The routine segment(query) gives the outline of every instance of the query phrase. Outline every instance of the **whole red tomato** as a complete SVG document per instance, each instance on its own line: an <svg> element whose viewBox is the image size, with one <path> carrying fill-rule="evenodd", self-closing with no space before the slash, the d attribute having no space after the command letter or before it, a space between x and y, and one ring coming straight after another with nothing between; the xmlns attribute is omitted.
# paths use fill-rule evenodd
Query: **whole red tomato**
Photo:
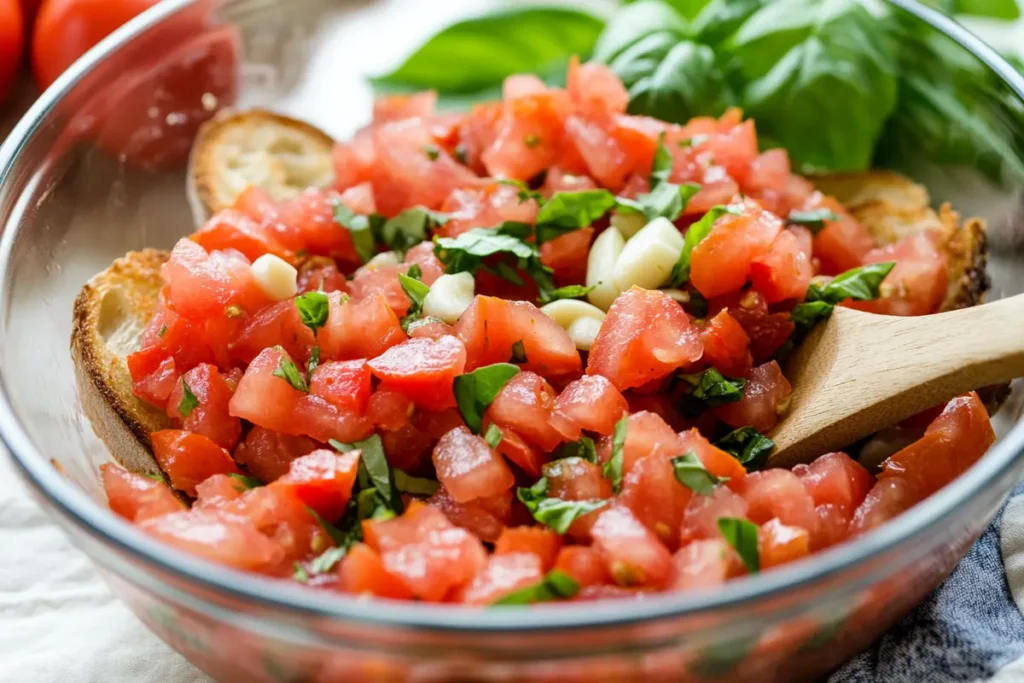
<svg viewBox="0 0 1024 683"><path fill-rule="evenodd" d="M156 4L160 0L43 0L33 30L31 53L34 76L40 88L45 89L69 66L79 57L116 29L143 11Z"/></svg>
<svg viewBox="0 0 1024 683"><path fill-rule="evenodd" d="M0 0L0 101L6 98L17 73L24 42L23 16L18 0Z"/></svg>

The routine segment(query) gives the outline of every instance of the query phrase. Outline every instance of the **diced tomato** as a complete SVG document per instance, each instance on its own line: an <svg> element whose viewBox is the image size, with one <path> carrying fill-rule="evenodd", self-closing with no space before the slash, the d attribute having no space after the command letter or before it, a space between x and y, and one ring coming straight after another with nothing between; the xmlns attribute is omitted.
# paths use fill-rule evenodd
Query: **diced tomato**
<svg viewBox="0 0 1024 683"><path fill-rule="evenodd" d="M289 299L264 308L248 319L242 331L230 345L230 355L233 360L243 363L249 363L266 348L280 346L286 350L291 357L304 361L309 357L310 350L317 342L311 330L302 323L294 300Z"/></svg>
<svg viewBox="0 0 1024 683"><path fill-rule="evenodd" d="M142 399L160 408L165 408L170 395L179 382L180 374L176 367L174 358L166 356L166 351L157 345L131 354L126 359L129 371L133 379L133 394Z"/></svg>
<svg viewBox="0 0 1024 683"><path fill-rule="evenodd" d="M434 320L424 319L415 324L409 325L409 334L410 338L432 339L436 340L444 336L455 335L455 331L452 326L439 320Z"/></svg>
<svg viewBox="0 0 1024 683"><path fill-rule="evenodd" d="M337 406L314 394L305 394L297 402L293 413L291 430L295 433L305 435L323 443L333 438L343 442L355 442L369 437L373 431L373 425L366 417L341 410Z"/></svg>
<svg viewBox="0 0 1024 683"><path fill-rule="evenodd" d="M307 259L299 269L297 285L300 294L316 291L322 291L327 293L336 292L348 293L348 286L346 277L338 268L332 259L314 256ZM321 263L319 259L326 259L329 263Z"/></svg>
<svg viewBox="0 0 1024 683"><path fill-rule="evenodd" d="M662 292L633 287L615 300L602 323L588 356L587 374L605 376L620 390L639 386L651 380L665 376L674 370L701 358L702 349L698 333L679 304Z"/></svg>
<svg viewBox="0 0 1024 683"><path fill-rule="evenodd" d="M435 442L430 436L411 423L407 423L394 430L378 430L380 437L389 462L392 466L410 473L420 471L425 463L429 461L429 452Z"/></svg>
<svg viewBox="0 0 1024 683"><path fill-rule="evenodd" d="M330 361L320 364L312 374L309 388L311 393L321 397L344 411L359 414L365 414L371 390L371 372L365 360L360 359L349 361Z"/></svg>
<svg viewBox="0 0 1024 683"><path fill-rule="evenodd" d="M930 314L936 312L946 295L948 277L945 256L936 244L936 237L925 233L919 232L908 236L894 244L868 252L862 259L865 264L895 261L896 265L880 286L881 297L873 301L849 302L850 307L881 314L910 316Z"/></svg>
<svg viewBox="0 0 1024 683"><path fill-rule="evenodd" d="M496 542L506 525L510 520L513 494L511 490L486 498L480 498L461 503L456 502L442 485L435 494L428 500L428 504L442 510L450 522L471 532L483 541Z"/></svg>
<svg viewBox="0 0 1024 683"><path fill-rule="evenodd" d="M524 439L512 429L506 426L501 428L502 438L497 447L497 452L518 466L527 474L534 478L539 478L541 474L541 467L548 460L547 456ZM490 420L485 420L484 433L490 424Z"/></svg>
<svg viewBox="0 0 1024 683"><path fill-rule="evenodd" d="M763 210L754 203L747 203L739 216L727 213L716 221L711 231L693 250L691 256L691 282L700 293L709 298L722 295L742 288L750 275L752 264L766 256L783 228L783 223L779 218Z"/></svg>
<svg viewBox="0 0 1024 683"><path fill-rule="evenodd" d="M778 468L749 473L736 488L747 502L746 517L758 524L764 524L774 518L786 525L814 531L816 524L815 502L805 489L799 477L788 470Z"/></svg>
<svg viewBox="0 0 1024 683"><path fill-rule="evenodd" d="M366 202L368 196L372 202L372 193L368 195L364 189L348 190L342 195L332 190L309 188L294 198L278 205L277 220L268 224L277 231L277 239L287 245L289 238L297 241L309 254L332 257L350 266L358 265L361 261L356 251L349 230L338 224L334 218L335 207L340 201L355 212L372 207L358 205Z"/></svg>
<svg viewBox="0 0 1024 683"><path fill-rule="evenodd" d="M869 232L846 212L845 208L836 199L815 192L805 202L800 210L811 211L824 209L832 211L840 220L825 222L825 227L814 236L814 256L819 259L821 273L835 275L860 266L866 254L876 247L875 243Z"/></svg>
<svg viewBox="0 0 1024 683"><path fill-rule="evenodd" d="M746 500L726 486L717 486L710 496L694 495L687 506L680 532L680 546L684 546L691 541L700 539L719 538L720 534L717 523L720 517L746 518L748 506Z"/></svg>
<svg viewBox="0 0 1024 683"><path fill-rule="evenodd" d="M757 291L750 290L741 296L735 305L730 305L728 309L730 314L743 328L750 340L750 349L754 363L762 363L768 360L783 346L793 333L795 326L788 312L770 313L766 302Z"/></svg>
<svg viewBox="0 0 1024 683"><path fill-rule="evenodd" d="M161 267L161 275L167 284L168 300L178 314L194 320L202 320L207 318L224 317L226 308L232 305L240 307L243 311L254 312L270 301L256 283L248 262L240 253L219 251L208 254L204 248L189 239L181 239L175 246L168 261Z"/></svg>
<svg viewBox="0 0 1024 683"><path fill-rule="evenodd" d="M569 62L567 78L567 89L574 110L587 116L596 116L625 113L629 100L629 96L621 80L608 66L594 62L590 62L580 65L578 58L574 56Z"/></svg>
<svg viewBox="0 0 1024 683"><path fill-rule="evenodd" d="M771 519L760 527L758 533L759 563L762 570L790 562L806 556L810 553L810 536L806 528L783 524L779 519Z"/></svg>
<svg viewBox="0 0 1024 683"><path fill-rule="evenodd" d="M553 90L516 97L504 103L501 115L497 122L495 139L480 156L489 176L528 180L552 165L558 160L562 145L564 117L566 113L567 104L564 92Z"/></svg>
<svg viewBox="0 0 1024 683"><path fill-rule="evenodd" d="M590 500L609 499L613 495L610 481L603 477L601 467L578 457L572 457L552 461L543 467L543 473L548 482L547 496L564 500ZM588 539L590 529L600 511L598 509L575 520L569 530L568 535L577 540Z"/></svg>
<svg viewBox="0 0 1024 683"><path fill-rule="evenodd" d="M425 117L433 114L437 100L437 93L431 90L408 94L396 94L376 99L373 105L373 123L380 123L416 117Z"/></svg>
<svg viewBox="0 0 1024 683"><path fill-rule="evenodd" d="M228 209L219 212L210 218L191 238L207 251L233 249L241 253L252 262L264 254L274 254L291 263L295 263L295 254L280 244L276 238L264 231L258 223L239 211Z"/></svg>
<svg viewBox="0 0 1024 683"><path fill-rule="evenodd" d="M540 78L532 74L514 74L504 79L502 90L502 100L510 100L547 91L548 87Z"/></svg>
<svg viewBox="0 0 1024 683"><path fill-rule="evenodd" d="M473 434L464 427L459 427L446 434L434 448L433 459L438 479L456 502L465 502L475 499L498 495L510 489L515 483L514 476L506 463L482 438Z"/></svg>
<svg viewBox="0 0 1024 683"><path fill-rule="evenodd" d="M401 268L402 272L408 272L406 266L419 265L421 272L420 280L429 286L445 273L444 267L434 252L433 241L427 240L414 246L407 251Z"/></svg>
<svg viewBox="0 0 1024 683"><path fill-rule="evenodd" d="M262 486L245 491L241 497L224 505L223 511L233 515L245 517L263 534L272 539L283 551L287 561L286 570L291 573L293 562L310 559L311 555L318 554L330 546L332 541L310 513L308 508L298 497L294 488L286 486Z"/></svg>
<svg viewBox="0 0 1024 683"><path fill-rule="evenodd" d="M803 251L798 237L789 230L783 230L776 237L769 251L752 262L750 269L750 277L753 288L762 294L768 303L775 303L788 300L803 300L814 272L809 255Z"/></svg>
<svg viewBox="0 0 1024 683"><path fill-rule="evenodd" d="M402 342L407 338L394 311L389 307L385 298L379 295L360 300L342 301L339 294L330 294L330 311L326 325L318 333L322 360L333 359L342 360L377 357L389 348Z"/></svg>
<svg viewBox="0 0 1024 683"><path fill-rule="evenodd" d="M359 301L372 298L378 295L383 296L396 316L405 316L410 306L410 301L401 285L398 275L401 269L397 266L375 266L365 266L356 271L354 279L349 282L349 290L354 301Z"/></svg>
<svg viewBox="0 0 1024 683"><path fill-rule="evenodd" d="M294 363L285 351L278 347L265 349L250 363L229 404L230 414L266 428L285 433L295 434L293 419L296 406L303 393L292 386L286 378L273 374L289 363Z"/></svg>
<svg viewBox="0 0 1024 683"><path fill-rule="evenodd" d="M494 554L530 553L536 555L541 561L541 567L545 572L553 567L562 545L561 536L549 529L536 526L521 526L505 528L495 543Z"/></svg>
<svg viewBox="0 0 1024 683"><path fill-rule="evenodd" d="M817 457L810 465L800 464L793 467L792 472L799 477L803 485L818 506L828 504L840 506L852 511L859 506L874 483L874 477L862 466L844 453L836 452Z"/></svg>
<svg viewBox="0 0 1024 683"><path fill-rule="evenodd" d="M723 308L700 329L700 338L704 351L702 359L728 377L742 377L748 375L753 363L752 356L749 348L750 340L745 330L727 310Z"/></svg>
<svg viewBox="0 0 1024 683"><path fill-rule="evenodd" d="M624 587L643 586L664 588L672 572L672 556L654 534L643 525L627 507L613 506L600 512L590 531L594 547L602 556L614 582Z"/></svg>
<svg viewBox="0 0 1024 683"><path fill-rule="evenodd" d="M373 374L382 381L382 386L404 394L419 406L431 410L439 410L456 405L452 389L452 383L455 376L462 374L466 364L466 349L462 341L453 336L445 336L436 340L419 338L410 339L390 348L381 355L369 361L368 365Z"/></svg>
<svg viewBox="0 0 1024 683"><path fill-rule="evenodd" d="M228 475L218 474L208 478L196 486L197 493L195 506L201 508L219 508L239 498L248 489L247 485L235 477Z"/></svg>
<svg viewBox="0 0 1024 683"><path fill-rule="evenodd" d="M316 450L318 444L308 437L290 435L277 432L255 425L249 432L244 440L234 452L235 459L260 480L265 483L269 483L286 474L293 460Z"/></svg>
<svg viewBox="0 0 1024 683"><path fill-rule="evenodd" d="M912 484L901 478L891 477L879 479L855 512L848 528L848 536L854 537L869 531L886 522L908 509L918 501L918 495Z"/></svg>
<svg viewBox="0 0 1024 683"><path fill-rule="evenodd" d="M229 403L234 391L214 365L200 364L183 375L169 396L168 405L168 414L176 420L180 420L184 430L205 436L222 448L232 450L238 442L242 431L241 420L229 414ZM186 398L185 387L187 387L190 395Z"/></svg>
<svg viewBox="0 0 1024 683"><path fill-rule="evenodd" d="M481 159L483 152L489 148L496 138L498 121L503 111L502 102L489 102L473 106L460 125L458 134L459 142L456 148L465 160L466 165L476 173L482 175L486 175L487 171Z"/></svg>
<svg viewBox="0 0 1024 683"><path fill-rule="evenodd" d="M540 248L541 261L544 265L553 269L555 282L558 286L581 284L586 280L587 259L594 232L594 228L586 227L559 236L542 244Z"/></svg>
<svg viewBox="0 0 1024 683"><path fill-rule="evenodd" d="M439 509L413 501L402 516L386 521L363 521L364 541L380 554L386 570L404 583L417 598L429 601L439 601L452 590L460 588L487 565L487 553L479 540L468 532L452 525Z"/></svg>
<svg viewBox="0 0 1024 683"><path fill-rule="evenodd" d="M467 354L466 372L482 366L509 361L512 355L512 345L521 340L528 360L521 367L549 378L574 375L581 371L582 363L579 353L565 331L546 315L529 302L509 301L489 296L477 296L455 325L456 333L466 346Z"/></svg>
<svg viewBox="0 0 1024 683"><path fill-rule="evenodd" d="M648 190L648 184L644 180L644 187L640 187L637 180L648 177L652 169L654 157L662 135L669 127L663 122L649 117L615 114L613 118L612 134L631 158L632 172L620 194L634 198L639 194Z"/></svg>
<svg viewBox="0 0 1024 683"><path fill-rule="evenodd" d="M791 386L782 373L777 362L772 361L753 368L744 388L744 396L740 401L726 404L714 409L715 415L732 427L752 426L761 433L767 433L774 427L788 407Z"/></svg>
<svg viewBox="0 0 1024 683"><path fill-rule="evenodd" d="M573 420L584 429L604 435L611 434L617 421L629 412L629 407L626 400L610 381L601 375L588 375L572 382L563 389L556 400L555 407L560 413Z"/></svg>
<svg viewBox="0 0 1024 683"><path fill-rule="evenodd" d="M143 520L177 512L187 509L185 504L177 498L166 484L143 475L130 472L114 464L108 463L100 467L104 489L106 493L110 509L127 520L138 522Z"/></svg>
<svg viewBox="0 0 1024 683"><path fill-rule="evenodd" d="M673 573L668 589L673 590L688 590L709 588L722 584L729 578L743 572L741 566L731 547L722 538L708 538L701 540L696 540L679 549L673 556Z"/></svg>
<svg viewBox="0 0 1024 683"><path fill-rule="evenodd" d="M229 453L205 436L179 430L161 430L151 434L153 454L161 468L168 476L173 487L193 497L196 493L196 485L207 478L216 474L240 473Z"/></svg>
<svg viewBox="0 0 1024 683"><path fill-rule="evenodd" d="M817 526L811 537L811 549L814 553L841 542L846 539L850 522L854 513L855 509L833 504L816 505Z"/></svg>
<svg viewBox="0 0 1024 683"><path fill-rule="evenodd" d="M259 572L271 570L279 565L283 558L283 552L279 546L261 533L245 518L197 509L162 516L142 521L139 525L140 530L167 544L213 561L240 569Z"/></svg>
<svg viewBox="0 0 1024 683"><path fill-rule="evenodd" d="M878 478L880 482L890 478L899 478L907 483L915 496L915 502L938 490L963 473L982 457L996 439L985 406L974 391L951 400L942 412L927 428L924 437L891 456L883 463Z"/></svg>
<svg viewBox="0 0 1024 683"><path fill-rule="evenodd" d="M410 398L403 393L384 388L377 391L369 398L366 415L374 426L387 431L394 431L399 429L408 422L414 410L414 406Z"/></svg>
<svg viewBox="0 0 1024 683"><path fill-rule="evenodd" d="M625 441L623 447L623 474L629 473L639 460L651 457L667 459L680 455L678 435L661 417L654 413L644 411L631 414L627 420ZM602 460L610 457L613 437L607 436L600 440L598 450Z"/></svg>
<svg viewBox="0 0 1024 683"><path fill-rule="evenodd" d="M673 429L684 429L688 423L679 410L674 398L665 393L657 393L645 394L627 390L623 395L629 406L630 412L651 412L659 416Z"/></svg>
<svg viewBox="0 0 1024 683"><path fill-rule="evenodd" d="M564 572L576 580L582 588L584 587L609 583L611 578L600 553L592 547L572 545L563 547L559 550L555 563L555 568Z"/></svg>
<svg viewBox="0 0 1024 683"><path fill-rule="evenodd" d="M327 520L336 520L344 512L352 491L358 468L360 455L358 451L339 454L323 448L293 460L287 473L271 485L277 487L287 487L293 489L298 498Z"/></svg>
<svg viewBox="0 0 1024 683"><path fill-rule="evenodd" d="M786 187L791 177L791 167L788 153L785 149L778 148L765 151L753 160L743 181L743 189L746 193L757 197L765 208L780 216L788 216L790 209L785 200Z"/></svg>
<svg viewBox="0 0 1024 683"><path fill-rule="evenodd" d="M485 566L462 591L458 597L459 601L467 604L486 605L520 589L538 583L543 577L543 569L540 558L534 553L518 553L496 554L489 557Z"/></svg>
<svg viewBox="0 0 1024 683"><path fill-rule="evenodd" d="M619 503L629 508L637 518L649 529L669 548L674 548L678 542L679 530L684 511L691 497L691 491L679 482L675 475L674 468L670 460L659 457L645 457L636 462L624 479L618 499Z"/></svg>
<svg viewBox="0 0 1024 683"><path fill-rule="evenodd" d="M590 176L576 174L569 172L560 165L555 165L548 170L541 191L545 197L549 197L559 192L573 192L594 189L598 186Z"/></svg>
<svg viewBox="0 0 1024 683"><path fill-rule="evenodd" d="M337 588L343 592L359 595L369 594L378 597L397 599L410 599L414 596L404 583L387 572L378 553L367 545L359 543L348 550L338 568L338 579Z"/></svg>
<svg viewBox="0 0 1024 683"><path fill-rule="evenodd" d="M604 187L614 191L621 189L633 167L633 160L614 136L598 123L583 116L571 115L565 120L565 129L568 138L567 142L582 159L590 176L594 178Z"/></svg>
<svg viewBox="0 0 1024 683"><path fill-rule="evenodd" d="M711 444L697 429L693 428L679 433L679 453L684 454L692 451L708 472L718 477L727 479L730 487L735 488L747 475L746 469L735 457Z"/></svg>
<svg viewBox="0 0 1024 683"><path fill-rule="evenodd" d="M486 417L499 426L510 428L529 442L544 451L551 451L563 441L574 441L580 437L580 426L557 410L555 391L542 377L532 372L523 371L511 378L497 395L486 413Z"/></svg>

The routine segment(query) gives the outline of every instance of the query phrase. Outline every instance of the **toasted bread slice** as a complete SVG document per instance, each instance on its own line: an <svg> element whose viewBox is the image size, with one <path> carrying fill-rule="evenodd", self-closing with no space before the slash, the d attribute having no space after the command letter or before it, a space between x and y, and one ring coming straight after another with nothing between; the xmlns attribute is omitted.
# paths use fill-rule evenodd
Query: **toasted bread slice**
<svg viewBox="0 0 1024 683"><path fill-rule="evenodd" d="M88 282L75 301L71 347L82 404L95 430L121 464L134 471L151 472L159 471L150 453L150 433L170 425L166 415L134 396L125 357L139 348L142 333L154 313L161 282L159 268L169 255L163 251L146 250L127 254ZM251 182L282 200L312 185L324 186L331 181L331 137L307 124L261 110L223 114L203 127L192 154L191 178L203 216L229 206ZM816 178L817 187L839 198L881 244L889 244L917 230L930 227L939 231L948 260L950 286L942 310L979 304L987 286L985 229L982 220L969 219L961 224L959 216L946 205L936 212L930 208L926 189L897 173L881 171Z"/></svg>
<svg viewBox="0 0 1024 683"><path fill-rule="evenodd" d="M334 181L331 154L334 142L330 136L310 124L261 109L242 111L224 111L201 128L193 146L189 166L189 198L197 222L201 222L218 211L232 206L239 195L251 184L264 189L276 200L291 199L309 187L327 187Z"/></svg>

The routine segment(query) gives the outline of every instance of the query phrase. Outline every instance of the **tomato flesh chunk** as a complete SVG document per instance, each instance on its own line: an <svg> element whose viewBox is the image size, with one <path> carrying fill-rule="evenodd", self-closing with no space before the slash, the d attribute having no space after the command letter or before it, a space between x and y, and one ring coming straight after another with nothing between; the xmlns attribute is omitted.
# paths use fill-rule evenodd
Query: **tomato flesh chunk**
<svg viewBox="0 0 1024 683"><path fill-rule="evenodd" d="M588 375L572 382L563 389L556 399L555 409L578 424L582 429L604 435L611 434L618 420L628 413L629 407L626 400L615 386L607 379L600 375Z"/></svg>
<svg viewBox="0 0 1024 683"><path fill-rule="evenodd" d="M162 469L168 476L173 487L191 496L196 496L196 485L216 474L242 474L228 452L206 437L185 431L172 429L158 431L151 434L153 454Z"/></svg>
<svg viewBox="0 0 1024 683"><path fill-rule="evenodd" d="M594 547L602 556L612 578L618 585L630 587L640 586L658 588L664 587L671 573L672 559L668 550L647 527L642 524L627 507L613 506L601 512L590 531Z"/></svg>
<svg viewBox="0 0 1024 683"><path fill-rule="evenodd" d="M114 512L127 520L137 522L147 519L186 510L185 504L177 498L166 484L143 475L130 472L114 464L108 463L100 467L104 489L108 499L108 505Z"/></svg>
<svg viewBox="0 0 1024 683"><path fill-rule="evenodd" d="M382 385L405 395L419 406L431 410L440 410L455 406L455 399L452 390L452 380L466 368L466 349L461 340L453 336L443 336L436 340L420 338L410 339L390 348L381 355L368 362L372 374L382 381Z"/></svg>
<svg viewBox="0 0 1024 683"><path fill-rule="evenodd" d="M475 499L498 495L510 489L515 483L513 474L503 459L480 437L473 434L465 427L458 427L441 438L433 452L433 460L437 473L438 479L456 502L462 503Z"/></svg>
<svg viewBox="0 0 1024 683"><path fill-rule="evenodd" d="M326 520L335 520L341 516L347 505L357 473L360 455L359 451L352 451L342 454L324 449L320 449L296 459L290 464L289 471L271 485L277 487L287 487L293 489L297 497Z"/></svg>
<svg viewBox="0 0 1024 683"><path fill-rule="evenodd" d="M488 419L501 427L508 427L528 442L544 451L551 451L561 443L579 439L581 426L558 410L554 389L540 376L532 372L520 372L509 380L497 395L485 414Z"/></svg>

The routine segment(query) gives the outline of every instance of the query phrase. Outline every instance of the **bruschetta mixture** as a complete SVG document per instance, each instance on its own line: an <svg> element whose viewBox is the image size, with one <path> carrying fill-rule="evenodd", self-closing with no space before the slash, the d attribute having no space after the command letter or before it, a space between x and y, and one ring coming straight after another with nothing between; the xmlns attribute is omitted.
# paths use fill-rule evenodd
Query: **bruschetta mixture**
<svg viewBox="0 0 1024 683"><path fill-rule="evenodd" d="M948 287L944 257L927 231L882 248L837 202L791 171L784 149L759 152L755 123L736 110L678 125L626 114L628 95L617 77L602 65L572 63L564 90L527 75L507 79L502 100L459 114L436 113L431 92L377 101L372 124L334 148L335 185L278 202L254 186L174 248L164 267L159 307L129 365L136 395L167 413L176 428L151 434L153 452L167 479L155 480L107 465L102 472L111 508L154 538L225 565L350 594L482 605L637 596L664 590L704 589L801 558L867 532L951 481L982 455L995 438L986 411L973 392L907 422L922 438L885 460L876 476L841 452L789 470L761 468L774 445L767 436L785 412L791 388L776 362L837 304L900 316L935 312Z"/></svg>

